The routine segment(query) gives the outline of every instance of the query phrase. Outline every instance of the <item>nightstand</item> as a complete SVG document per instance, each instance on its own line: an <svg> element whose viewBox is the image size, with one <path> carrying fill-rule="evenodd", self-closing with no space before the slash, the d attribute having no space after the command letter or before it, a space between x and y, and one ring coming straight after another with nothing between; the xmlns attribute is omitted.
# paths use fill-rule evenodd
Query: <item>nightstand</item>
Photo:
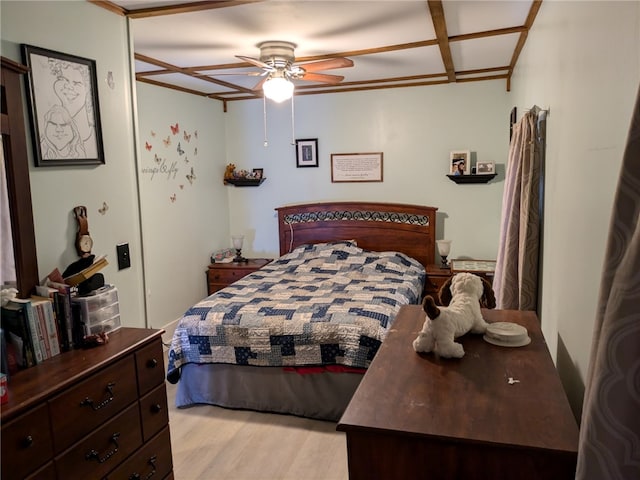
<svg viewBox="0 0 640 480"><path fill-rule="evenodd" d="M442 268L440 265L432 264L426 266L426 276L423 296L430 295L437 301L435 302L439 304L439 296L438 294L441 287L451 275L451 270L448 268Z"/></svg>
<svg viewBox="0 0 640 480"><path fill-rule="evenodd" d="M228 263L218 263L210 264L207 271L207 276L208 296L228 286L238 280L253 272L258 270L272 261L272 259L260 258L248 259L248 262L238 263L234 262Z"/></svg>

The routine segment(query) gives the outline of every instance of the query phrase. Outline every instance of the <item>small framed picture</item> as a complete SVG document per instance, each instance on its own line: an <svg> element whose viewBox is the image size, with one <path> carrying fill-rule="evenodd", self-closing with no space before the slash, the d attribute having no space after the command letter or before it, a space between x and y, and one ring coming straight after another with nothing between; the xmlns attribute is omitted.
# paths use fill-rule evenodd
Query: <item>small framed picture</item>
<svg viewBox="0 0 640 480"><path fill-rule="evenodd" d="M450 153L449 174L452 175L469 175L471 170L470 161L470 150L461 151L463 150L459 150L457 151L453 151Z"/></svg>
<svg viewBox="0 0 640 480"><path fill-rule="evenodd" d="M263 177L263 168L255 168L253 169L252 170L253 178L258 179L262 179Z"/></svg>
<svg viewBox="0 0 640 480"><path fill-rule="evenodd" d="M307 167L318 167L318 139L300 139L296 141L296 159L298 168Z"/></svg>
<svg viewBox="0 0 640 480"><path fill-rule="evenodd" d="M495 172L495 164L492 162L479 162L479 160L476 164L476 173L479 175L494 174Z"/></svg>

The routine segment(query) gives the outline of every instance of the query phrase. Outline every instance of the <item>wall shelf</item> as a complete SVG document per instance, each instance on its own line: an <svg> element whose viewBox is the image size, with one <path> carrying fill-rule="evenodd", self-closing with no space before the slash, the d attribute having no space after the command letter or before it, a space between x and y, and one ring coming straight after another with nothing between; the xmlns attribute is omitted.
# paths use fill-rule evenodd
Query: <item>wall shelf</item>
<svg viewBox="0 0 640 480"><path fill-rule="evenodd" d="M236 179L228 179L224 180L225 183L240 187L247 186L258 186L266 180L266 178L254 179L248 179L238 178Z"/></svg>
<svg viewBox="0 0 640 480"><path fill-rule="evenodd" d="M497 174L486 174L464 175L447 175L448 178L453 181L457 184L474 184L487 183L491 180L497 176Z"/></svg>

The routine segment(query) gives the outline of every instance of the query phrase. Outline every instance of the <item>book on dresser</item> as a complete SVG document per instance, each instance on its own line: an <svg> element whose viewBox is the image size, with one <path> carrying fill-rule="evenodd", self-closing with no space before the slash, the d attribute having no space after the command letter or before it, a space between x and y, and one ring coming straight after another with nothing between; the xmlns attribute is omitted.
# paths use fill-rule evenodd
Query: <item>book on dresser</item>
<svg viewBox="0 0 640 480"><path fill-rule="evenodd" d="M45 338L45 346L46 350L45 359L50 358L61 353L58 331L57 322L52 299L48 297L32 296L31 300L34 310L37 314L40 327Z"/></svg>
<svg viewBox="0 0 640 480"><path fill-rule="evenodd" d="M6 336L9 374L13 374L19 369L29 368L37 364L32 335L24 304L12 301L1 307L1 324Z"/></svg>

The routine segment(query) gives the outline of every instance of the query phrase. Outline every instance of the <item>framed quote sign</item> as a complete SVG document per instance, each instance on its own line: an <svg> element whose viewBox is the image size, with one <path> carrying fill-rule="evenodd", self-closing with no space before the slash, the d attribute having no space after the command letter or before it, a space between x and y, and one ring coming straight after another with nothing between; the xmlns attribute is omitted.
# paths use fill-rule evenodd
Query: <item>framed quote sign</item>
<svg viewBox="0 0 640 480"><path fill-rule="evenodd" d="M331 181L335 183L344 182L383 182L383 152L376 152L374 153L358 153L336 154L331 154Z"/></svg>

